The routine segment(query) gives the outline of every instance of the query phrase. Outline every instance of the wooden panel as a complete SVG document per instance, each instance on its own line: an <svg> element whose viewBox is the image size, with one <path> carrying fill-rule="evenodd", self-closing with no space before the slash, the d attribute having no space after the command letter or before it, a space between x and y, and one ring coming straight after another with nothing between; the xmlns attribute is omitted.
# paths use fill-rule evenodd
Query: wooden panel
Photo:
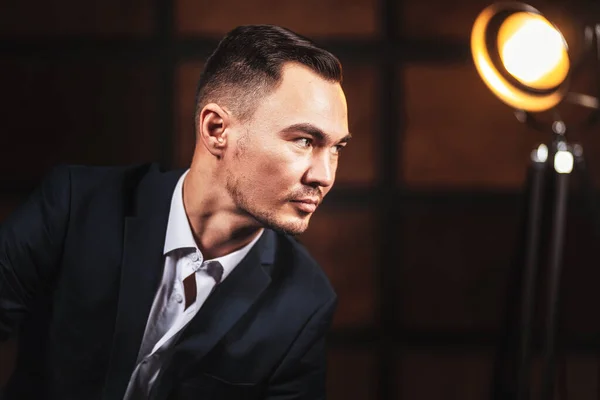
<svg viewBox="0 0 600 400"><path fill-rule="evenodd" d="M498 100L486 87L472 64L434 67L414 64L407 66L404 72L406 131L401 144L401 177L409 186L435 188L517 189L523 184L532 149L540 143L550 140L550 136L535 131L517 121L511 108Z"/></svg>
<svg viewBox="0 0 600 400"><path fill-rule="evenodd" d="M562 373L559 376L559 387L566 389L561 392L562 398L582 400L597 400L599 392L599 378L598 357L592 354L588 355L570 355L563 360L563 367L558 370Z"/></svg>
<svg viewBox="0 0 600 400"><path fill-rule="evenodd" d="M403 382L409 382L409 386L403 388L406 394L420 393L423 400L452 399L456 398L467 399L486 399L493 391L500 398L514 398L508 394L516 394L516 370L499 369L494 351L491 349L479 351L406 351L400 356L399 367ZM587 400L598 399L598 358L593 354L559 353L556 358L556 373L554 377L555 390L554 399L568 399ZM526 383L528 397L534 399L541 398L543 359L540 355L532 357L529 379Z"/></svg>
<svg viewBox="0 0 600 400"><path fill-rule="evenodd" d="M600 188L600 135L597 133L600 126L599 120L592 124L584 126L583 122L590 117L596 111L565 101L559 107L560 115L567 127L567 139L573 143L578 143L583 146L584 156L588 165L593 183ZM577 71L573 76L570 87L570 91L576 93L582 93L600 98L600 91L597 89L600 84L598 80L599 72L597 65L593 62L585 62Z"/></svg>
<svg viewBox="0 0 600 400"><path fill-rule="evenodd" d="M485 332L494 335L502 332L507 313L516 324L521 296L519 286L524 273L525 227L526 210L515 204L471 202L466 197L462 202L429 204L413 209L402 220L398 240L401 245L400 276L396 286L398 318L403 326L416 331L469 332ZM592 317L594 305L600 302L600 293L595 289L600 276L597 266L597 249L595 244L600 236L600 228L580 197L571 197L567 223L560 289L560 329L562 337L567 340L597 337L600 332L600 320ZM535 336L541 341L546 308L546 285L549 274L548 266L551 204L548 196L542 206L548 214L548 220L540 227L539 270L536 286ZM513 325L511 330L518 333L518 326Z"/></svg>
<svg viewBox="0 0 600 400"><path fill-rule="evenodd" d="M341 349L333 348L328 351L327 392L327 399L336 400L356 400L375 399L376 391L376 381L378 373L373 350L355 348L357 349Z"/></svg>
<svg viewBox="0 0 600 400"><path fill-rule="evenodd" d="M376 278L378 274L375 258L375 246L378 244L373 213L366 211L356 212L328 209L321 209L313 216L309 228L300 238L328 275L338 295L339 302L333 325L338 328L347 327L362 327L374 323L376 318Z"/></svg>
<svg viewBox="0 0 600 400"><path fill-rule="evenodd" d="M492 349L485 351L448 351L406 350L400 353L398 359L398 391L401 399L448 400L455 399L470 400L490 399L495 371L494 364L495 356ZM597 399L598 389L598 359L591 355L558 355L555 398L585 400ZM542 361L540 356L532 360L531 379L528 387L532 398L540 398L541 392ZM503 387L514 389L513 383Z"/></svg>
<svg viewBox="0 0 600 400"><path fill-rule="evenodd" d="M488 332L492 334L500 327L503 320L512 260L515 256L517 235L520 228L516 211L506 207L465 204L442 205L411 209L410 214L405 216L399 231L398 242L401 246L401 257L397 265L390 265L389 268L400 268L400 275L395 287L398 317L402 325L415 331L476 332Z"/></svg>
<svg viewBox="0 0 600 400"><path fill-rule="evenodd" d="M430 1L410 1L402 2L402 7L399 7L400 18L402 22L400 25L404 34L415 36L437 36L468 41L474 21L479 13L493 2L488 0L463 0L457 1L434 0ZM530 0L526 3L536 6L545 4L544 0Z"/></svg>
<svg viewBox="0 0 600 400"><path fill-rule="evenodd" d="M109 35L121 34L134 35L149 35L154 28L155 12L153 6L157 3L149 0L91 0L86 1L70 0L57 0L53 1L37 1L33 3L25 1L16 1L4 2L0 16L0 35L65 35L74 34Z"/></svg>
<svg viewBox="0 0 600 400"><path fill-rule="evenodd" d="M600 280L600 271L598 267L598 246L600 227L596 227L593 216L581 203L577 204L572 197L571 202L571 211L568 215L563 264L562 265L563 270L561 282L560 305L560 318L561 334L571 337L600 337L600 320L594 316L595 312L595 305L600 302L600 293L597 289L597 284ZM546 296L545 287L541 286L543 297L544 304L546 304ZM548 270L547 266L543 264L544 272ZM547 278L547 272L541 275Z"/></svg>
<svg viewBox="0 0 600 400"><path fill-rule="evenodd" d="M398 318L401 325L415 331L450 332L482 332L493 336L503 332L506 315L515 323L510 330L516 334L520 330L516 324L521 302L520 283L524 276L525 226L526 210L518 205L498 202L471 202L465 197L461 202L428 204L412 209L401 222L398 241L400 245L399 280L396 284ZM571 197L567 223L560 289L559 321L561 337L568 342L593 339L600 334L600 321L593 317L594 304L600 303L600 294L596 287L600 274L597 264L597 243L600 236L600 228L581 198ZM549 242L552 231L550 227L551 200L549 196L542 205L549 217L540 228L540 239L538 275L536 286L535 337L540 341L543 335L547 303L548 255L551 250Z"/></svg>
<svg viewBox="0 0 600 400"><path fill-rule="evenodd" d="M179 66L177 70L175 100L174 98L175 114L175 131L173 147L174 154L173 155L174 165L182 168L190 165L194 151L195 144L194 127L195 97L196 88L203 66L199 61L195 63L187 63Z"/></svg>
<svg viewBox="0 0 600 400"><path fill-rule="evenodd" d="M273 24L283 26L304 35L311 36L372 36L377 34L377 8L378 2L374 0L350 0L342 2L338 0L314 0L286 2L275 0L257 0L249 2L241 2L233 0L224 0L217 2L212 2L193 0L176 0L176 11L177 31L182 35L207 34L221 36L237 26L251 24Z"/></svg>
<svg viewBox="0 0 600 400"><path fill-rule="evenodd" d="M490 398L493 369L493 352L457 352L405 350L399 353L397 364L397 390L400 399L441 400L478 400Z"/></svg>
<svg viewBox="0 0 600 400"><path fill-rule="evenodd" d="M347 98L349 117L349 128L353 135L352 140L342 152L338 168L336 185L353 186L362 186L374 184L376 179L380 148L378 138L380 134L380 119L376 112L380 109L379 102L379 91L377 86L376 71L374 67L368 66L356 66L349 64L344 64L344 78L343 87Z"/></svg>
<svg viewBox="0 0 600 400"><path fill-rule="evenodd" d="M59 163L96 164L115 164L154 161L160 157L160 141L158 129L157 89L158 77L157 68L147 64L141 65L113 63L72 62L64 63L31 63L2 60L0 66L4 72L0 77L0 85L3 89L1 100L3 109L9 110L0 122L0 148L7 149L0 160L0 182L20 181L35 182L43 176L49 168Z"/></svg>
<svg viewBox="0 0 600 400"><path fill-rule="evenodd" d="M336 185L352 186L369 185L375 182L376 174L377 149L376 145L379 126L378 119L375 114L378 108L375 72L373 67L346 65L344 71L344 88L347 98L349 110L349 127L353 135L352 141L342 153L337 174ZM192 158L195 142L193 127L194 99L196 87L202 68L202 63L185 63L178 68L177 79L177 91L175 103L177 117L176 122L174 152L175 164L181 167L188 166Z"/></svg>

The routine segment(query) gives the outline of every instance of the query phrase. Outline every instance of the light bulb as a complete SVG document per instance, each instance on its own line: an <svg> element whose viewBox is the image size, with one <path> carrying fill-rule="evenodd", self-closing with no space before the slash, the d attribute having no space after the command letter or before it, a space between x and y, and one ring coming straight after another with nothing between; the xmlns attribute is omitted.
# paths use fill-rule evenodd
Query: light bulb
<svg viewBox="0 0 600 400"><path fill-rule="evenodd" d="M535 89L548 89L559 85L566 78L569 68L569 63L566 43L561 33L543 17L537 14L521 12L511 16L502 24L498 36L498 43L501 59L507 71L520 82Z"/></svg>

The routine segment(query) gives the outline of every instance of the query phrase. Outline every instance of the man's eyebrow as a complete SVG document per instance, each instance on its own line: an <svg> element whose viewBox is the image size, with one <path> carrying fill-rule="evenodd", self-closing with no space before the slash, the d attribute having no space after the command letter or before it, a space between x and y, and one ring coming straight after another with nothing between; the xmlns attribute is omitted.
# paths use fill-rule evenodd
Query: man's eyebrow
<svg viewBox="0 0 600 400"><path fill-rule="evenodd" d="M299 132L303 132L312 136L316 139L323 142L327 142L332 141L332 137L317 127L309 123L297 123L299 124L294 124L287 127L282 130L283 133ZM349 133L338 142L340 143L344 143L349 141L353 136Z"/></svg>

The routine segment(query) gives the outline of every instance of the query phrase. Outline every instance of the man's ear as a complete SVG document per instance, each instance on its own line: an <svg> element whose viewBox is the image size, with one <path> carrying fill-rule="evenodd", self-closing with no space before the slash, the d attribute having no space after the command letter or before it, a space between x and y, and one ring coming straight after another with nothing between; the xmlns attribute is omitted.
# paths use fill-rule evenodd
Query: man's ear
<svg viewBox="0 0 600 400"><path fill-rule="evenodd" d="M221 157L227 144L227 128L229 127L231 119L230 114L223 108L217 104L213 103L208 103L201 111L198 118L197 123L198 140L205 146L210 153L219 158Z"/></svg>

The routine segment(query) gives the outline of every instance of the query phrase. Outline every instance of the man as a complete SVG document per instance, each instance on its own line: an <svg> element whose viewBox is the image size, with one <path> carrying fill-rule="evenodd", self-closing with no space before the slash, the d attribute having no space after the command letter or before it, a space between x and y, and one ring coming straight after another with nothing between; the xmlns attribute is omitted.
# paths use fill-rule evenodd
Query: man
<svg viewBox="0 0 600 400"><path fill-rule="evenodd" d="M349 139L346 102L341 87L341 66L334 56L288 30L273 26L247 26L234 29L223 40L207 62L198 86L195 118L196 146L189 170L164 172L154 165L117 168L57 167L29 200L0 226L0 337L8 337L20 325L18 362L5 395L7 399L316 399L325 397L325 339L337 298L322 270L292 237L306 230L311 216L333 184L340 152Z"/></svg>

